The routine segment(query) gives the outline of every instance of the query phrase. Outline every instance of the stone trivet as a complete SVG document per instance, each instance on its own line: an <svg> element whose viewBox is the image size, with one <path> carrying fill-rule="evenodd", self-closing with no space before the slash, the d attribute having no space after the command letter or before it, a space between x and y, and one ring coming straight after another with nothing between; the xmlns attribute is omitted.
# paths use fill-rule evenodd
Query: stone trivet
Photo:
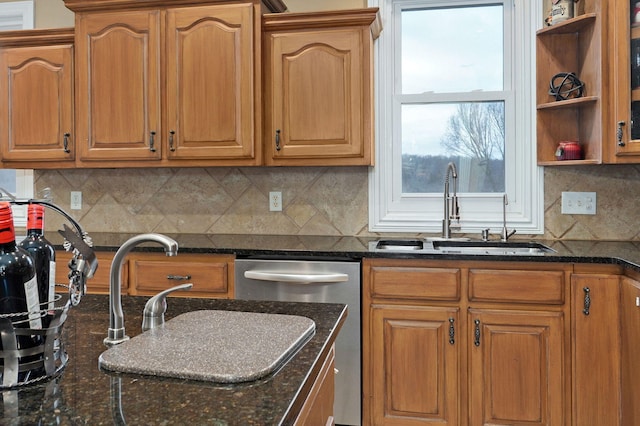
<svg viewBox="0 0 640 426"><path fill-rule="evenodd" d="M283 365L315 332L315 321L301 316L230 311L203 310L182 314L166 322L164 327L147 331L105 351L99 356L99 366L110 371L224 383L233 383L251 381L264 377Z"/></svg>

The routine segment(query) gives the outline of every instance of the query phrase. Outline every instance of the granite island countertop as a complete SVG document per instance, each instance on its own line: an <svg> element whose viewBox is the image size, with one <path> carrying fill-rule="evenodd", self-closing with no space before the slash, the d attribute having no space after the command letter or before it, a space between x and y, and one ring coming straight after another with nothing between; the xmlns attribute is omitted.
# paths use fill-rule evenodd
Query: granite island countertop
<svg viewBox="0 0 640 426"><path fill-rule="evenodd" d="M301 235L254 235L222 234L167 234L179 243L179 252L190 253L213 253L233 254L239 257L281 257L307 259L320 258L348 259L359 260L365 257L442 259L508 261L561 262L617 264L640 273L640 241L555 240L532 239L554 249L555 253L533 256L467 255L399 253L370 251L370 242L386 237L307 236ZM116 233L90 233L96 250L115 251L124 241L138 234ZM138 246L135 250L162 251L157 246ZM61 238L50 232L52 243L62 244ZM513 237L510 241L528 241Z"/></svg>
<svg viewBox="0 0 640 426"><path fill-rule="evenodd" d="M307 395L320 367L317 362L328 352L346 316L346 305L278 302L263 302L211 299L169 298L166 316L167 320L185 312L200 310L224 310L306 316L316 322L315 334L289 362L268 376L256 381L233 384L222 384L130 374L118 374L98 370L98 356L107 349L102 343L109 325L108 296L86 295L78 306L71 308L63 329L63 341L69 356L68 364L58 377L14 390L3 391L3 424L20 425L46 424L101 425L119 424L121 416L127 424L164 425L204 424L223 425L266 425L291 424ZM123 302L127 335L134 336L140 334L142 313L147 297L124 296Z"/></svg>

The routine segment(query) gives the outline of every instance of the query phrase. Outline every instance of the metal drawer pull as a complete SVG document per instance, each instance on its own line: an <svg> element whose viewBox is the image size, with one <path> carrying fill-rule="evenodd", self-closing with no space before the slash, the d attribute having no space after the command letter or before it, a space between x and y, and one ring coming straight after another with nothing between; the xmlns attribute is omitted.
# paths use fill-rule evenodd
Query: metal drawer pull
<svg viewBox="0 0 640 426"><path fill-rule="evenodd" d="M618 146L624 147L625 143L623 139L623 127L626 123L623 121L619 121L616 133L617 141Z"/></svg>
<svg viewBox="0 0 640 426"><path fill-rule="evenodd" d="M156 133L155 131L151 131L150 133L149 150L152 152L156 152L155 146L155 137Z"/></svg>
<svg viewBox="0 0 640 426"><path fill-rule="evenodd" d="M180 281L189 280L191 279L191 275L187 275L183 276L179 275L175 275L169 274L171 275L167 275L167 279L170 280L176 280Z"/></svg>
<svg viewBox="0 0 640 426"><path fill-rule="evenodd" d="M476 346L480 346L480 320L475 319L477 320L474 321L475 325L474 340L474 345Z"/></svg>
<svg viewBox="0 0 640 426"><path fill-rule="evenodd" d="M263 281L269 281L295 283L305 284L306 283L331 283L346 282L349 278L347 274L341 273L310 274L302 273L271 272L264 271L245 271L244 276L246 278Z"/></svg>
<svg viewBox="0 0 640 426"><path fill-rule="evenodd" d="M63 149L65 153L69 153L71 152L69 148L68 149L69 143L70 133L64 133L63 136Z"/></svg>
<svg viewBox="0 0 640 426"><path fill-rule="evenodd" d="M172 129L169 133L169 147L171 152L175 152L176 148L174 146L174 136L176 132L173 130Z"/></svg>
<svg viewBox="0 0 640 426"><path fill-rule="evenodd" d="M281 150L280 143L280 136L281 130L277 128L275 138L275 143L276 151L280 151Z"/></svg>
<svg viewBox="0 0 640 426"><path fill-rule="evenodd" d="M583 288L584 294L584 307L583 311L584 315L588 316L590 312L591 299L590 298L590 289L589 287L585 287Z"/></svg>
<svg viewBox="0 0 640 426"><path fill-rule="evenodd" d="M454 322L455 322L454 318L449 318L449 324L450 322L449 329L449 342L451 345L455 344L455 331Z"/></svg>

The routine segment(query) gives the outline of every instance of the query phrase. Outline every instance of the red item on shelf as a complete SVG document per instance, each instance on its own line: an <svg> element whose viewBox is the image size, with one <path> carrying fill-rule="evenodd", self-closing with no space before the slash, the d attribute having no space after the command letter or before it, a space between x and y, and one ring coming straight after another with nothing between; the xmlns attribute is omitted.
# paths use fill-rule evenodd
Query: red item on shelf
<svg viewBox="0 0 640 426"><path fill-rule="evenodd" d="M583 152L582 148L578 142L572 141L561 141L558 145L555 155L556 159L561 161L564 160L579 160L583 159Z"/></svg>

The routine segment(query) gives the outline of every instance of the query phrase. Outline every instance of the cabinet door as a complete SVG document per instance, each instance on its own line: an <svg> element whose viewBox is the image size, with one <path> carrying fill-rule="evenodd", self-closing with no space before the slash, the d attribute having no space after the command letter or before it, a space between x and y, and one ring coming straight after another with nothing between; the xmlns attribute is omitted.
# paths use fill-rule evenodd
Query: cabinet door
<svg viewBox="0 0 640 426"><path fill-rule="evenodd" d="M483 310L469 309L469 353L470 425L524 424L565 426L565 388L563 384L565 347L563 314L558 312Z"/></svg>
<svg viewBox="0 0 640 426"><path fill-rule="evenodd" d="M371 342L364 352L364 357L370 357L370 371L371 395L364 395L365 413L370 413L372 418L364 420L364 424L416 425L420 424L439 425L458 425L459 408L458 395L459 390L458 375L459 359L458 308L394 307L375 305L371 310Z"/></svg>
<svg viewBox="0 0 640 426"><path fill-rule="evenodd" d="M130 11L114 13L81 13L76 15L77 78L76 93L77 142L80 161L105 160L140 160L159 159L161 155L161 143L160 70L160 11Z"/></svg>
<svg viewBox="0 0 640 426"><path fill-rule="evenodd" d="M573 426L619 425L620 397L620 342L619 275L572 274L572 316L574 329L573 342Z"/></svg>
<svg viewBox="0 0 640 426"><path fill-rule="evenodd" d="M622 418L621 425L628 426L640 424L640 388L640 369L638 369L638 355L640 351L640 309L640 281L626 277L622 279L621 296L621 326L622 338L621 373Z"/></svg>
<svg viewBox="0 0 640 426"><path fill-rule="evenodd" d="M243 158L250 159L254 157L254 127L255 65L254 58L253 4L242 4L174 9L167 10L167 38L166 51L167 88L166 93L168 153L168 158L193 159L224 159Z"/></svg>
<svg viewBox="0 0 640 426"><path fill-rule="evenodd" d="M268 35L270 57L266 101L265 162L269 165L283 164L300 165L310 165L371 164L371 63L370 48L367 41L371 34L368 30L349 29L272 33Z"/></svg>
<svg viewBox="0 0 640 426"><path fill-rule="evenodd" d="M73 142L73 45L14 48L0 50L0 69L2 73L0 80L0 92L4 98L0 103L0 143L3 161L70 161L74 159Z"/></svg>
<svg viewBox="0 0 640 426"><path fill-rule="evenodd" d="M609 126L611 129L609 138L606 142L609 153L609 161L615 163L640 162L640 27L637 23L630 27L630 23L634 22L633 17L634 11L630 6L636 3L632 1L617 1L610 11L608 17L613 35L610 39L610 48L613 71L609 76L613 90L615 115L610 120Z"/></svg>

